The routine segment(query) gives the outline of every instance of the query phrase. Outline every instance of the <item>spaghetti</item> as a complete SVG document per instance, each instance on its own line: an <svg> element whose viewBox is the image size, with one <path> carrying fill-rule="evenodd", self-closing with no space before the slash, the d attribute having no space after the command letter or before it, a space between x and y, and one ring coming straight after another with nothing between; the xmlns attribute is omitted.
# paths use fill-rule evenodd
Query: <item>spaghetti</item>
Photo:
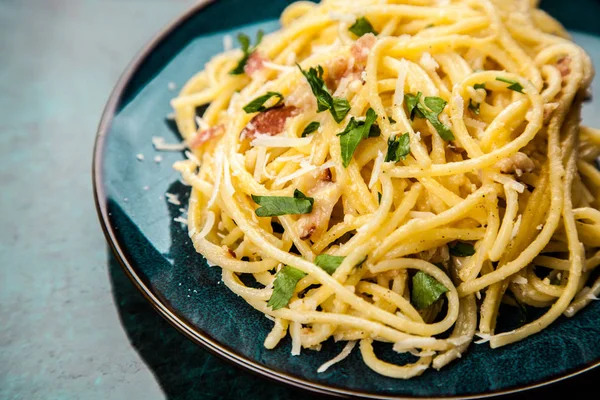
<svg viewBox="0 0 600 400"><path fill-rule="evenodd" d="M222 279L228 288L275 322L264 344L269 350L290 334L294 356L306 348L318 350L326 339L349 342L342 353L320 370L348 356L357 341L364 363L381 375L405 379L422 374L427 368L442 368L465 352L477 334L496 348L525 338L547 327L562 314L570 317L600 294L600 280L593 270L600 264L600 174L593 164L600 153L600 131L580 125L580 109L594 74L589 57L556 21L527 0L354 0L323 0L320 4L298 1L283 11L280 31L253 39L240 35L241 49L231 49L215 57L187 83L172 102L178 127L193 156L174 165L192 189L188 212L189 235L197 251L222 269ZM548 308L542 316L511 331L495 333L500 304ZM373 341L392 343L394 351L412 353L418 360L404 365L391 364L374 355Z"/></svg>

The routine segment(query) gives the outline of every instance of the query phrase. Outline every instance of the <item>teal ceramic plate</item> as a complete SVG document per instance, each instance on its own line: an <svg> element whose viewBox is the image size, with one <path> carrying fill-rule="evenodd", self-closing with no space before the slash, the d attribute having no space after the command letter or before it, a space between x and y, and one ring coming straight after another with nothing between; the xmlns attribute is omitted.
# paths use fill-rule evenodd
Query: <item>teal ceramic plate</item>
<svg viewBox="0 0 600 400"><path fill-rule="evenodd" d="M492 350L486 345L472 345L465 356L439 372L428 370L421 376L408 381L389 379L376 374L364 365L357 352L325 373L317 374L317 367L339 353L343 344L327 342L320 352L305 350L300 357L290 356L290 340L285 340L274 350L266 350L262 343L272 323L220 284L220 270L206 266L204 258L194 251L184 226L174 220L186 204L189 189L180 183L178 175L170 168L173 162L184 157L179 153L155 152L151 142L152 136L161 136L171 143L180 139L165 117L171 112L169 101L176 93L168 88L180 87L214 55L223 50L223 35L244 31L252 36L260 28L270 32L278 27L277 17L290 2L285 0L221 0L208 4L200 4L181 17L155 38L130 65L111 96L100 125L94 157L95 194L101 221L109 242L128 275L159 312L188 337L213 352L249 370L286 383L321 393L379 398L401 397L478 397L530 388L561 379L590 368L600 362L600 302L596 302L572 319L562 318L540 334L504 348ZM600 66L600 37L576 32L573 37L593 55L596 64ZM543 2L555 15L569 17L573 4ZM600 126L600 118L592 103L585 106L584 121L591 125ZM166 191L179 194L183 206L170 205L165 198ZM382 346L376 350L384 357L392 357L393 352ZM600 98L600 84L594 87L595 98ZM154 161L155 156L163 157L160 163Z"/></svg>

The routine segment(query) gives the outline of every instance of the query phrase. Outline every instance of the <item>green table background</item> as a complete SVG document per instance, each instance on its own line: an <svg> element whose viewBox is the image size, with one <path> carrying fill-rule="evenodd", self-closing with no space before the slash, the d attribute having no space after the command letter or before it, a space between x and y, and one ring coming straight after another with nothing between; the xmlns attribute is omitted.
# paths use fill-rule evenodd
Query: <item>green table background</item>
<svg viewBox="0 0 600 400"><path fill-rule="evenodd" d="M281 399L306 398L308 394L273 383L240 370L209 354L182 336L156 314L125 276L107 247L98 222L93 202L90 168L95 131L105 102L119 75L140 47L164 25L195 2L191 0L0 0L0 399L87 399ZM565 382L510 398L526 398L594 389L593 381L600 378L599 368ZM573 1L575 13L559 16L568 27L578 18L587 19L595 27L600 16L600 3L595 0ZM550 10L559 0L546 0L542 3Z"/></svg>

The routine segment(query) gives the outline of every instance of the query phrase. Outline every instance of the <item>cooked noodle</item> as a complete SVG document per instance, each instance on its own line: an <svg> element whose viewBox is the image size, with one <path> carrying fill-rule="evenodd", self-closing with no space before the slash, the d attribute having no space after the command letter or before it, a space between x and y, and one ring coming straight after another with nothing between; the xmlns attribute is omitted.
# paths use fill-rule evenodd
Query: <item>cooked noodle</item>
<svg viewBox="0 0 600 400"><path fill-rule="evenodd" d="M526 0L353 0L324 0L319 4L300 1L289 6L281 16L281 30L266 36L256 49L250 48L244 74L231 74L245 54L238 48L216 56L186 84L172 103L178 128L200 165L190 159L174 165L192 189L188 212L189 234L196 250L222 269L222 278L227 287L260 312L272 317L275 324L264 345L273 349L289 332L294 355L304 348L318 349L325 340L357 341L365 364L380 374L404 379L419 375L430 366L438 370L463 354L477 334L488 339L492 349L521 340L544 329L562 314L572 316L599 295L600 281L592 272L600 263L600 174L594 165L600 152L600 131L580 126L581 107L594 73L589 57L557 22ZM499 306L502 302L548 308L544 315L512 331L495 334ZM319 78L318 66L323 67L323 80L332 99L348 100L349 112L337 124L333 110L317 111L317 96L306 75ZM393 343L394 350L417 355L417 362L397 366L378 358L373 350L372 341ZM257 209L276 196L305 209L274 216L257 216ZM328 272L315 258L324 254L341 257L335 269ZM247 113L243 108L269 91L281 95L268 98L260 109ZM388 160L393 145L409 152ZM375 113L374 129L359 131ZM281 300L283 279L287 279L288 298ZM195 110L207 106L199 122ZM360 142L354 151L347 142ZM302 137L311 122L314 129Z"/></svg>

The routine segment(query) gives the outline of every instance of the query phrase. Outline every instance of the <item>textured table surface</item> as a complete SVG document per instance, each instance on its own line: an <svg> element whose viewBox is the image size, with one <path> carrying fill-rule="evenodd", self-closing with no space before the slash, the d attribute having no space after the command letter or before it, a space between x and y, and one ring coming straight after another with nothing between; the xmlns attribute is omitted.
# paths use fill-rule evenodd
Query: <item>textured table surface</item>
<svg viewBox="0 0 600 400"><path fill-rule="evenodd" d="M156 314L125 276L108 249L98 223L92 197L91 157L95 131L105 102L117 78L135 53L157 30L192 4L191 0L0 0L0 207L0 399L216 399L220 398L275 399L305 398L306 394L264 380L239 370L207 353L183 337ZM523 398L582 389L600 376L597 370L551 387L517 396ZM596 24L598 14L588 13L581 16Z"/></svg>

